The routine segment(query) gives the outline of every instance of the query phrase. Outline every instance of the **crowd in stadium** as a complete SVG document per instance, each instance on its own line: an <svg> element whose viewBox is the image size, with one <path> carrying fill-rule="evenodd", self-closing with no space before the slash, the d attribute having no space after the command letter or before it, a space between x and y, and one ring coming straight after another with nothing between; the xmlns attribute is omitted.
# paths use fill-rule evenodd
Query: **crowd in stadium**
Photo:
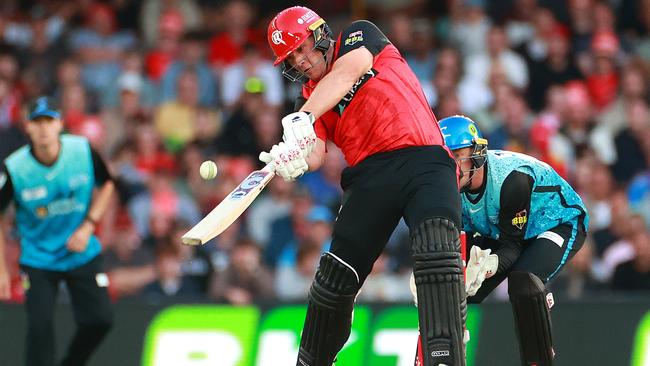
<svg viewBox="0 0 650 366"><path fill-rule="evenodd" d="M98 229L113 299L146 302L210 301L237 304L305 300L321 254L328 246L341 195L340 173L347 163L336 147L329 146L325 167L290 183L275 178L242 218L209 244L198 247L181 245L180 236L215 206L253 170L261 167L257 154L281 140L280 118L291 111L301 86L283 79L280 68L274 68L265 33L271 16L292 3L286 1L204 0L4 0L0 5L0 161L27 141L24 135L25 105L36 96L49 95L59 103L67 132L86 136L106 161L119 190ZM579 298L607 291L650 292L650 0L488 0L406 1L376 0L356 1L303 1L327 20L335 32L359 16L374 21L400 50L415 73L438 120L456 114L470 115L487 135L490 148L524 152L547 162L575 187L588 207L591 220L587 242L552 286L557 296ZM359 301L411 301L408 283L411 267L408 229L401 223L360 293ZM5 220L4 229L13 284L13 301L22 301L21 282L17 260L20 248L10 220ZM213 159L220 169L216 180L202 180L198 168L205 159ZM494 296L508 298L503 290Z"/></svg>

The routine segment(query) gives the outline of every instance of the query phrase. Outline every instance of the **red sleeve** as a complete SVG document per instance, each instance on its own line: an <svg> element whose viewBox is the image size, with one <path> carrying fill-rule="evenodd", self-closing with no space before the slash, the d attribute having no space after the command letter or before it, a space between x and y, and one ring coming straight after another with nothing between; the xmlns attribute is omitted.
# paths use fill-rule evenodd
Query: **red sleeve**
<svg viewBox="0 0 650 366"><path fill-rule="evenodd" d="M327 130L326 126L322 118L317 119L314 124L314 129L317 137L322 140L326 142L328 141L328 137Z"/></svg>

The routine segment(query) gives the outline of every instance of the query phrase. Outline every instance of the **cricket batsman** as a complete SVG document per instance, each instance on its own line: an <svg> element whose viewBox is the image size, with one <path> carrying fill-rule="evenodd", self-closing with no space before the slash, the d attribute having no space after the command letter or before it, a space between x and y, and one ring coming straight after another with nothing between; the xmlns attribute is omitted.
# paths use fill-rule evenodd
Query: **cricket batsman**
<svg viewBox="0 0 650 366"><path fill-rule="evenodd" d="M344 196L335 225L330 251L323 254L308 297L308 309L302 333L297 362L298 366L331 366L350 334L353 306L358 292L402 216L410 228L419 317L426 366L443 365L465 365L462 339L466 306L459 238L461 215L456 163L446 147L435 117L428 105L419 82L398 50L372 22L362 20L354 22L335 36L323 19L311 9L297 6L283 10L269 23L268 40L285 77L303 84L301 97L296 104L296 111L283 118L284 140L259 156L262 161L273 164L276 173L286 180L293 180L309 170L318 170L326 157L325 141L330 140L342 150L349 166L343 171L341 180Z"/></svg>

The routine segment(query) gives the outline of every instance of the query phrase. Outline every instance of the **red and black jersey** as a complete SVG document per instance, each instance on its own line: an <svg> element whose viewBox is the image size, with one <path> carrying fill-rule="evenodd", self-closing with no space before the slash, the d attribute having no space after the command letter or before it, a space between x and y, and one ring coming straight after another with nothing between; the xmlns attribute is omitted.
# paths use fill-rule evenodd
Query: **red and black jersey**
<svg viewBox="0 0 650 366"><path fill-rule="evenodd" d="M323 140L331 140L342 150L349 165L354 166L368 156L381 152L391 151L410 146L443 145L443 139L435 117L428 105L419 82L399 52L373 23L364 20L354 22L339 35L334 52L334 61L354 49L365 46L374 56L372 68L355 83L351 89L332 110L327 112L315 122L316 135ZM308 99L317 82L310 81L303 86L303 97Z"/></svg>

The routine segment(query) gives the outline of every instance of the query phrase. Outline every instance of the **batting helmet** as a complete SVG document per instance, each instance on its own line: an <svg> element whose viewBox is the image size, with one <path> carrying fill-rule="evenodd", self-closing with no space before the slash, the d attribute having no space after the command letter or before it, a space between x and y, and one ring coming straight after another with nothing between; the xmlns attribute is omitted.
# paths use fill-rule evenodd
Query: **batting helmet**
<svg viewBox="0 0 650 366"><path fill-rule="evenodd" d="M270 23L268 28L267 35L268 42L276 57L274 62L274 66L284 62L287 57L309 38L313 33L315 44L315 48L325 53L330 48L331 33L330 29L322 18L315 12L308 8L300 6L295 6L286 9L277 14ZM293 78L285 73L285 75L291 79L296 79L295 75ZM286 71L288 65L283 65Z"/></svg>

